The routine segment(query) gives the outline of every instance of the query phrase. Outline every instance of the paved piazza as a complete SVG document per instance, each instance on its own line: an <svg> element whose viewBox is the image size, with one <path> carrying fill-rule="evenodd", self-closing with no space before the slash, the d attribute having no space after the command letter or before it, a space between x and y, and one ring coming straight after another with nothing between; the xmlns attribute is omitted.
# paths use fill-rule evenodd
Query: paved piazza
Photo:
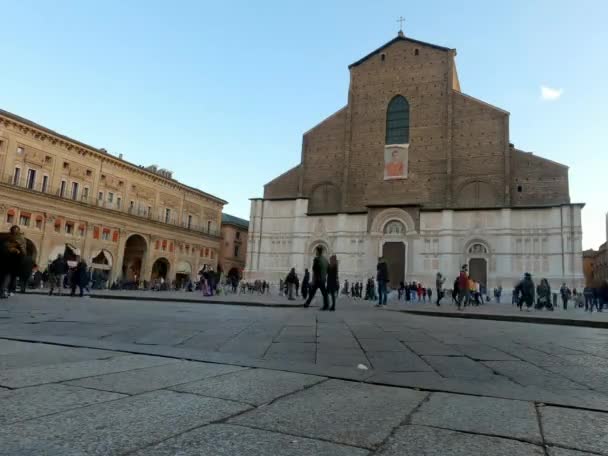
<svg viewBox="0 0 608 456"><path fill-rule="evenodd" d="M608 455L608 329L423 316L372 308L369 303L340 299L338 313L319 312L317 308L273 308L185 303L25 295L0 302L0 455L269 455L538 455L561 456Z"/></svg>

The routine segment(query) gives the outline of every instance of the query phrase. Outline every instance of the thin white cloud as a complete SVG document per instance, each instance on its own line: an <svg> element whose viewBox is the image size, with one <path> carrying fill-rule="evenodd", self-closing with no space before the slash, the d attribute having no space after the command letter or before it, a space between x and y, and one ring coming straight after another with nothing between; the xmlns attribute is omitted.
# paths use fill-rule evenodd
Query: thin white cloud
<svg viewBox="0 0 608 456"><path fill-rule="evenodd" d="M555 101L559 99L563 93L563 89L557 89L542 85L541 84L540 90L541 88L541 99L547 101Z"/></svg>

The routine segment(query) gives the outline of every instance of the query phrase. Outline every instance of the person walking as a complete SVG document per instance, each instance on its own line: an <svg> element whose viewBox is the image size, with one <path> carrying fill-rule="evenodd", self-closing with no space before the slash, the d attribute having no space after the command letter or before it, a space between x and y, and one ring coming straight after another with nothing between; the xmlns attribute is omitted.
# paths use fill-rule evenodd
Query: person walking
<svg viewBox="0 0 608 456"><path fill-rule="evenodd" d="M469 279L467 271L467 265L463 265L460 272L459 276L457 280L458 284L458 303L457 301L458 310L460 310L463 305L466 307L468 303L470 294Z"/></svg>
<svg viewBox="0 0 608 456"><path fill-rule="evenodd" d="M332 255L329 260L329 263L327 273L327 290L331 298L332 304L329 310L331 311L335 311L336 297L338 295L340 287L339 283L338 266L336 255Z"/></svg>
<svg viewBox="0 0 608 456"><path fill-rule="evenodd" d="M57 288L59 296L62 296L63 280L65 275L67 271L67 264L60 253L55 260L50 264L49 269L49 282L50 288L49 295L52 295L55 288Z"/></svg>
<svg viewBox="0 0 608 456"><path fill-rule="evenodd" d="M13 285L16 281L17 275L20 271L23 261L27 255L25 238L18 226L14 225L10 229L8 233L1 233L1 237L0 241L1 245L0 272L0 298L7 298L11 293ZM8 295L5 290L7 279L9 281L8 290Z"/></svg>
<svg viewBox="0 0 608 456"><path fill-rule="evenodd" d="M585 306L585 311L592 311L593 301L593 290L591 287L587 286L583 289L584 300L585 298L585 303L584 308Z"/></svg>
<svg viewBox="0 0 608 456"><path fill-rule="evenodd" d="M377 306L379 307L383 305L386 306L387 300L387 286L389 279L389 275L388 266L386 262L383 257L380 257L378 261L377 268L377 274L376 278L378 286L378 302Z"/></svg>
<svg viewBox="0 0 608 456"><path fill-rule="evenodd" d="M569 288L566 285L566 283L563 283L560 289L561 299L562 297L563 309L567 310L568 306L568 302L571 296L571 292Z"/></svg>
<svg viewBox="0 0 608 456"><path fill-rule="evenodd" d="M538 294L537 303L537 309L541 309L545 308L552 311L553 307L551 301L551 289L547 279L542 278L540 284L537 288L537 296Z"/></svg>
<svg viewBox="0 0 608 456"><path fill-rule="evenodd" d="M79 288L79 296L83 298L83 291L86 287L88 280L87 266L85 260L79 260L76 267L73 272L71 278L71 292L70 296L75 296L75 292L77 287Z"/></svg>
<svg viewBox="0 0 608 456"><path fill-rule="evenodd" d="M308 269L306 268L305 270L301 288L301 296L305 299L307 299L309 291L310 285L310 273Z"/></svg>
<svg viewBox="0 0 608 456"><path fill-rule="evenodd" d="M291 268L291 269L287 276L286 277L285 282L287 285L287 290L288 300L295 300L295 296L294 296L297 285L298 280L297 275L295 271L295 268Z"/></svg>
<svg viewBox="0 0 608 456"><path fill-rule="evenodd" d="M440 302L443 297L443 284L444 286L445 279L440 272L437 272L436 277L436 286L437 298L436 305L440 307Z"/></svg>
<svg viewBox="0 0 608 456"><path fill-rule="evenodd" d="M316 255L313 261L312 270L312 284L309 295L304 305L305 309L309 307L318 289L321 291L323 298L323 306L320 310L326 310L329 308L328 297L326 286L328 265L329 266L327 259L323 256L323 247L317 245L316 251Z"/></svg>
<svg viewBox="0 0 608 456"><path fill-rule="evenodd" d="M602 312L603 308L607 307L608 305L608 279L606 279L598 291L598 299L596 300L598 307L598 312Z"/></svg>
<svg viewBox="0 0 608 456"><path fill-rule="evenodd" d="M531 274L526 272L523 279L520 282L517 287L519 291L520 296L518 306L521 312L524 302L526 305L526 309L528 312L534 303L535 288L534 283L532 280Z"/></svg>

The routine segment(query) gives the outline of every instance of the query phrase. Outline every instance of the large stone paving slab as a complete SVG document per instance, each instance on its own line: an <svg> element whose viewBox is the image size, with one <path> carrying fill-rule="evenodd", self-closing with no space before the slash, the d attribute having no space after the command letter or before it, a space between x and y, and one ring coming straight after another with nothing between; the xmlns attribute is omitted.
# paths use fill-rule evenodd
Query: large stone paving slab
<svg viewBox="0 0 608 456"><path fill-rule="evenodd" d="M64 381L91 376L115 372L119 372L159 365L174 363L178 361L165 358L137 355L128 355L111 358L107 360L94 360L25 368L7 369L0 372L0 385L12 388L17 388Z"/></svg>
<svg viewBox="0 0 608 456"><path fill-rule="evenodd" d="M264 359L273 360L283 360L293 362L304 362L315 363L316 344L312 343L298 343L278 342L272 344L264 356Z"/></svg>
<svg viewBox="0 0 608 456"><path fill-rule="evenodd" d="M134 454L134 456L248 456L312 456L364 456L368 454L367 450L304 438L295 438L289 435L232 425L212 425L191 431L152 447L146 448Z"/></svg>
<svg viewBox="0 0 608 456"><path fill-rule="evenodd" d="M153 330L139 337L134 342L138 344L157 345L176 345L182 343L201 332L197 329L185 328L180 329L178 328L163 328L161 329Z"/></svg>
<svg viewBox="0 0 608 456"><path fill-rule="evenodd" d="M540 368L527 362L517 361L492 361L488 362L484 362L484 364L500 374L512 379L518 383L527 386L529 385L558 390L563 389L586 389L585 386L575 383L568 379L559 375Z"/></svg>
<svg viewBox="0 0 608 456"><path fill-rule="evenodd" d="M444 393L434 393L430 398L412 417L412 423L463 431L487 434L513 438L540 443L542 442L534 405L530 402L493 398L469 396Z"/></svg>
<svg viewBox="0 0 608 456"><path fill-rule="evenodd" d="M438 356L442 355L449 356L457 356L463 354L454 348L448 345L437 342L428 341L430 342L407 342L406 345L413 351L418 354L422 356L426 355L431 356Z"/></svg>
<svg viewBox="0 0 608 456"><path fill-rule="evenodd" d="M374 369L382 371L399 372L414 372L431 371L433 370L431 366L417 355L405 349L402 351L378 352L369 352L366 354L374 368Z"/></svg>
<svg viewBox="0 0 608 456"><path fill-rule="evenodd" d="M593 456L596 454L594 453L583 452L579 451L555 447L548 447L548 455L551 456Z"/></svg>
<svg viewBox="0 0 608 456"><path fill-rule="evenodd" d="M128 394L137 394L164 388L180 384L237 371L245 369L241 367L226 365L183 361L179 361L171 364L93 377L67 382L72 385Z"/></svg>
<svg viewBox="0 0 608 456"><path fill-rule="evenodd" d="M504 360L517 360L514 357L504 352L492 347L485 345L475 343L477 344L458 344L454 345L454 348L471 358L477 360L485 360L489 361Z"/></svg>
<svg viewBox="0 0 608 456"><path fill-rule="evenodd" d="M45 417L14 424L0 428L0 448L2 454L13 455L81 454L100 456L122 454L165 439L177 434L238 413L246 410L247 406L223 400L167 391L158 391L106 403L98 404Z"/></svg>
<svg viewBox="0 0 608 456"><path fill-rule="evenodd" d="M362 347L366 352L377 351L403 351L407 350L403 344L398 340L389 336L386 333L382 339L360 339L360 343Z"/></svg>
<svg viewBox="0 0 608 456"><path fill-rule="evenodd" d="M353 367L355 367L359 364L370 365L369 361L364 352L359 349L349 349L337 350L333 347L330 349L325 349L319 346L316 357L316 363L319 365Z"/></svg>
<svg viewBox="0 0 608 456"><path fill-rule="evenodd" d="M173 390L237 401L257 405L265 404L277 398L325 380L323 377L262 369L250 369L243 371L237 372L222 376L184 384L173 387Z"/></svg>
<svg viewBox="0 0 608 456"><path fill-rule="evenodd" d="M31 367L87 360L101 359L124 355L124 354L110 351L81 348L75 348L56 346L45 344L37 344L16 342L12 349L9 346L13 344L4 344L4 350L7 353L2 353L2 346L0 346L0 370L24 367ZM15 342L13 341L3 341L6 342Z"/></svg>
<svg viewBox="0 0 608 456"><path fill-rule="evenodd" d="M608 376L608 369L597 367L590 367L582 370L578 365L569 363L566 365L560 365L544 366L544 369L551 371L578 383L597 391L608 392L608 383L606 379Z"/></svg>
<svg viewBox="0 0 608 456"><path fill-rule="evenodd" d="M398 429L378 454L382 456L500 456L545 456L542 447L513 440L451 431L418 426L405 426Z"/></svg>
<svg viewBox="0 0 608 456"><path fill-rule="evenodd" d="M92 404L119 399L126 396L121 394L99 391L64 385L51 384L25 388L15 390L0 390L0 426L13 423Z"/></svg>
<svg viewBox="0 0 608 456"><path fill-rule="evenodd" d="M603 454L608 454L608 413L595 412L591 411L554 407L540 407L541 421L546 442L550 444L575 449Z"/></svg>
<svg viewBox="0 0 608 456"><path fill-rule="evenodd" d="M489 380L495 377L493 371L482 364L465 357L435 356L426 356L422 358L427 363L442 376L448 378L461 378L468 379Z"/></svg>
<svg viewBox="0 0 608 456"><path fill-rule="evenodd" d="M425 393L409 390L332 380L277 401L270 405L244 414L230 421L237 424L313 438L318 438L343 444L369 448L373 448L383 441L398 424L426 397Z"/></svg>

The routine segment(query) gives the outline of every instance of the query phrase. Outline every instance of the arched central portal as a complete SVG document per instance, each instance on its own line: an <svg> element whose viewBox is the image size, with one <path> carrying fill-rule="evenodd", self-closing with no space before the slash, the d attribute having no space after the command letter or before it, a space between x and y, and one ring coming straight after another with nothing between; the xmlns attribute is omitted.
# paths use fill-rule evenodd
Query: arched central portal
<svg viewBox="0 0 608 456"><path fill-rule="evenodd" d="M152 272L151 279L153 280L162 278L166 280L169 276L170 265L169 261L165 258L158 258L153 264L152 268Z"/></svg>
<svg viewBox="0 0 608 456"><path fill-rule="evenodd" d="M469 261L469 273L470 277L484 287L488 286L487 285L487 262L485 258L471 258Z"/></svg>
<svg viewBox="0 0 608 456"><path fill-rule="evenodd" d="M122 272L123 280L130 281L139 281L141 278L143 261L147 250L147 244L144 238L140 235L134 234L127 239L125 246L123 258L123 267Z"/></svg>
<svg viewBox="0 0 608 456"><path fill-rule="evenodd" d="M398 241L386 241L382 247L382 256L386 261L389 273L389 283L392 289L397 289L401 282L405 280L405 246L404 242Z"/></svg>

